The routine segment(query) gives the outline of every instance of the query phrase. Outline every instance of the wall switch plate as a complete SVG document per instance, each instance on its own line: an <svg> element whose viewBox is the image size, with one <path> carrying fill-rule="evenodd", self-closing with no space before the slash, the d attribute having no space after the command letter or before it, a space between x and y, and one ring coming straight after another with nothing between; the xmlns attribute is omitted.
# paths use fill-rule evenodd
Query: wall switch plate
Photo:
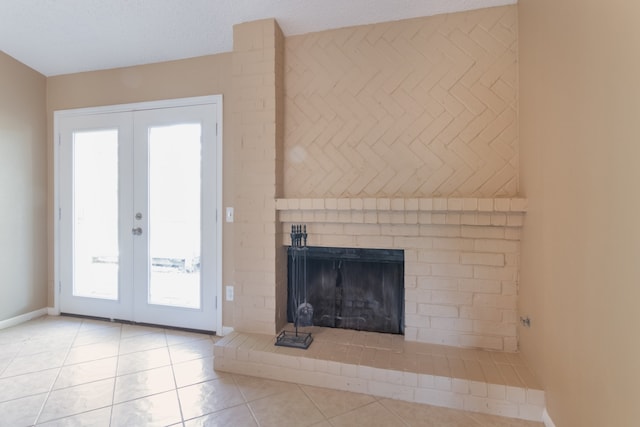
<svg viewBox="0 0 640 427"><path fill-rule="evenodd" d="M226 217L226 222L230 223L234 222L234 208L232 207L227 207L226 210L226 214L225 219Z"/></svg>
<svg viewBox="0 0 640 427"><path fill-rule="evenodd" d="M234 287L230 285L229 285L227 286L226 287L226 301L233 301L234 299Z"/></svg>

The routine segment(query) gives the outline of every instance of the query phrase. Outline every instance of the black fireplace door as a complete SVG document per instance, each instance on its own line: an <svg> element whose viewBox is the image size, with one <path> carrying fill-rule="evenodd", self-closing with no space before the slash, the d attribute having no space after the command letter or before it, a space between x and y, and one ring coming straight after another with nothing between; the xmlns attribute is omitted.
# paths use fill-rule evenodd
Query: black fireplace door
<svg viewBox="0 0 640 427"><path fill-rule="evenodd" d="M404 331L404 253L399 250L389 250L310 247L306 255L306 289L300 289L298 301L292 301L291 282L291 268L289 272L289 293L288 316L290 322L294 321L295 309L299 313L301 307L311 306L313 310L312 325L319 326L400 334ZM291 266L291 255L288 260Z"/></svg>

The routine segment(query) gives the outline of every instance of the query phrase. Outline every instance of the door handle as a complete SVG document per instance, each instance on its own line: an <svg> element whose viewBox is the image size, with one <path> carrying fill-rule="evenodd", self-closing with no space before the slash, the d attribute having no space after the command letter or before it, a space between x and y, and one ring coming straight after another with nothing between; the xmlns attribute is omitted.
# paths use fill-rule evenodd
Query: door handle
<svg viewBox="0 0 640 427"><path fill-rule="evenodd" d="M142 229L141 227L137 227L132 229L132 234L137 236L142 234Z"/></svg>

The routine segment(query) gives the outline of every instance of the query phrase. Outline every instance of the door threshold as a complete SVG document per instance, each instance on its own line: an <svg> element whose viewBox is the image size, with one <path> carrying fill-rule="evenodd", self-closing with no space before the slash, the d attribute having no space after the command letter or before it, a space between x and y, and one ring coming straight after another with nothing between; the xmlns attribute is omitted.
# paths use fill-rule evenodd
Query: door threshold
<svg viewBox="0 0 640 427"><path fill-rule="evenodd" d="M63 316L77 318L82 319L93 320L132 325L150 327L161 329L165 329L186 332L202 334L214 336L216 335L216 331L212 331L195 329L164 325L145 323L131 321L127 320L102 317L61 312L60 315Z"/></svg>

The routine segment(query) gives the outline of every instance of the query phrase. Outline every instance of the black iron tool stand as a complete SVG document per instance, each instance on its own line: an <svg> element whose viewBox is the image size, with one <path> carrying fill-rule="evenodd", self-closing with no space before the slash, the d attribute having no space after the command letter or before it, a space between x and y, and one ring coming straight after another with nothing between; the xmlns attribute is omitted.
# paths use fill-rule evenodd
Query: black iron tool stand
<svg viewBox="0 0 640 427"><path fill-rule="evenodd" d="M299 327L312 326L313 308L307 300L307 279L306 262L308 249L307 244L307 235L306 225L292 225L291 231L290 262L289 268L290 292L289 304L291 305L291 312L293 316L295 331L292 332L283 330L276 339L275 346L280 346L305 349L309 347L313 340L311 333L305 333L299 332Z"/></svg>

